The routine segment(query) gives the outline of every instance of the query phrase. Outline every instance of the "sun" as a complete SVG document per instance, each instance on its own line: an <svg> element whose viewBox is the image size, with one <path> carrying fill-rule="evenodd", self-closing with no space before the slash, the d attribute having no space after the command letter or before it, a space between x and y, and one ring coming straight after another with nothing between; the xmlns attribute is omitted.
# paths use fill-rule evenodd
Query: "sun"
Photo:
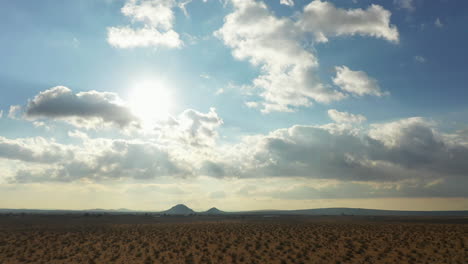
<svg viewBox="0 0 468 264"><path fill-rule="evenodd" d="M172 106L172 97L168 86L163 83L163 82L155 80L145 80L134 83L131 88L129 99L130 109L142 122L145 127L153 126L155 122L162 120L167 119Z"/></svg>

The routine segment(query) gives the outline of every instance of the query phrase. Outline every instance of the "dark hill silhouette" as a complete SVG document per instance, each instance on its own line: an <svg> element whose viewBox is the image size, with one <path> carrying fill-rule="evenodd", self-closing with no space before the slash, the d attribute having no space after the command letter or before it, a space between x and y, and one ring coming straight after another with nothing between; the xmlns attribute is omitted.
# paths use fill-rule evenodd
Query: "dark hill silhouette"
<svg viewBox="0 0 468 264"><path fill-rule="evenodd" d="M220 210L215 207L213 207L208 210L204 212L202 212L202 214L215 215L216 215L226 214L226 212Z"/></svg>
<svg viewBox="0 0 468 264"><path fill-rule="evenodd" d="M171 215L186 215L195 214L195 211L183 204L178 204L165 211L164 211L160 213Z"/></svg>

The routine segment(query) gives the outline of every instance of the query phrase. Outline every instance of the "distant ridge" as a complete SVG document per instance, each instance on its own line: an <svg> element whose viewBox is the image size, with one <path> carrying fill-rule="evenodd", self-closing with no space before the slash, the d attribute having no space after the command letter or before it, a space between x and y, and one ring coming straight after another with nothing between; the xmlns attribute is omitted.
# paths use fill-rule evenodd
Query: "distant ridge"
<svg viewBox="0 0 468 264"><path fill-rule="evenodd" d="M368 216L468 216L468 211L413 211L391 210L368 209L356 208L321 208L317 209L288 210L266 210L254 211L238 212L238 214L271 215L328 215L332 216L337 215L345 215Z"/></svg>
<svg viewBox="0 0 468 264"><path fill-rule="evenodd" d="M214 207L206 211L196 212L190 208L183 204L178 204L165 211L138 211L124 208L116 209L99 209L77 210L30 209L4 209L0 208L0 214L7 214L11 213L16 214L22 213L33 214L81 214L85 213L96 214L150 214L183 215L241 215L283 215L326 216L345 215L352 216L461 216L468 217L468 210L452 211L413 211L391 210L366 209L360 208L325 208L313 209L291 210L266 210L246 211L228 212L220 210Z"/></svg>
<svg viewBox="0 0 468 264"><path fill-rule="evenodd" d="M105 209L97 208L95 209L91 209L85 210L83 211L92 212L135 212L132 210L124 208L114 209Z"/></svg>
<svg viewBox="0 0 468 264"><path fill-rule="evenodd" d="M195 214L195 211L183 204L178 204L165 211L161 212L161 213L169 215L186 215Z"/></svg>

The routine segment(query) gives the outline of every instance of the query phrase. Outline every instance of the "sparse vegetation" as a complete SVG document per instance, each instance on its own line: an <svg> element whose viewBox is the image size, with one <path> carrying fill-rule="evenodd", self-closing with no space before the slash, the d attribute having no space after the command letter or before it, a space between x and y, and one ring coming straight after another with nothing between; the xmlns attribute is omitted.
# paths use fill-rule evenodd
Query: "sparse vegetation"
<svg viewBox="0 0 468 264"><path fill-rule="evenodd" d="M0 216L0 264L19 263L193 263L269 263L273 264L288 263L466 263L468 238L468 222L407 221L400 221L396 218L375 220L370 218L324 217L282 217L274 219L264 219L260 217L237 218L233 217L179 217L155 219L147 216L129 216L125 217L111 216L96 217L90 216L82 217L60 216L48 217L29 216Z"/></svg>

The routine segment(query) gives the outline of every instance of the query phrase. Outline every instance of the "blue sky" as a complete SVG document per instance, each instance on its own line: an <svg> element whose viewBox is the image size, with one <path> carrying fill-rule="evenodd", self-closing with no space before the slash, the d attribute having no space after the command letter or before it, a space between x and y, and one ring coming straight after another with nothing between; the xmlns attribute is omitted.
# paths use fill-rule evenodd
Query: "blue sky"
<svg viewBox="0 0 468 264"><path fill-rule="evenodd" d="M0 202L0 207L58 208L125 207L154 210L183 202L202 209L216 205L229 210L294 207L301 208L332 206L369 207L388 209L468 209L468 193L458 186L467 183L468 169L462 162L468 157L467 88L468 5L462 1L382 0L333 1L305 0L284 1L194 0L190 1L168 0L30 1L8 1L0 11L0 110L2 114L0 120L0 187L7 198Z"/></svg>

